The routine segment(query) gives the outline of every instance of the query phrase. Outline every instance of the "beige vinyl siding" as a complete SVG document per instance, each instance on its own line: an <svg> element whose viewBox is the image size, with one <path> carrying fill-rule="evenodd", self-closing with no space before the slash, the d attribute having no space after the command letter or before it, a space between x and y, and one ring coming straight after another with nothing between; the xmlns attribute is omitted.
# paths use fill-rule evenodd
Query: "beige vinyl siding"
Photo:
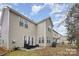
<svg viewBox="0 0 79 59"><path fill-rule="evenodd" d="M6 8L3 10L2 19L2 23L1 27L2 31L1 29L2 42L2 46L7 48L8 50L9 48L9 39L8 41L9 37L9 10L10 9Z"/></svg>
<svg viewBox="0 0 79 59"><path fill-rule="evenodd" d="M47 40L45 41L47 41L46 46L51 46L51 45L53 41L52 30L51 28L49 31L48 27L51 27L52 29L52 25L50 20L47 20L46 23L46 36Z"/></svg>
<svg viewBox="0 0 79 59"><path fill-rule="evenodd" d="M8 49L13 49L15 47L24 47L24 39L28 45L28 43L31 45L36 45L37 44L42 47L51 46L53 41L54 41L54 38L58 38L58 33L57 33L51 30L53 29L51 20L50 19L50 18L45 19L42 21L38 23L36 23L30 20L24 16L20 14L12 9L8 8L4 8L6 9L2 9L4 10L2 16L4 17L0 20L2 20L1 36L4 42L3 44L2 42L2 46L7 48ZM50 27L49 29L47 28Z"/></svg>
<svg viewBox="0 0 79 59"><path fill-rule="evenodd" d="M10 37L9 41L10 39L10 47L12 48L13 47L12 40L15 40L16 42L16 46L19 47L24 47L24 36L26 36L26 38L30 36L30 37L34 37L34 43L36 39L36 28L35 24L31 23L32 22L27 21L28 25L28 28L23 27L19 25L20 19L20 17L23 21L24 20L26 19L22 18L19 16L11 12L10 13L10 34L9 32L10 36L8 37Z"/></svg>
<svg viewBox="0 0 79 59"><path fill-rule="evenodd" d="M47 21L43 22L37 25L37 32L38 38L37 36L38 41L37 44L39 44L41 46L46 46L46 22ZM42 37L44 37L44 43L42 43ZM40 44L39 42L39 37L41 42Z"/></svg>

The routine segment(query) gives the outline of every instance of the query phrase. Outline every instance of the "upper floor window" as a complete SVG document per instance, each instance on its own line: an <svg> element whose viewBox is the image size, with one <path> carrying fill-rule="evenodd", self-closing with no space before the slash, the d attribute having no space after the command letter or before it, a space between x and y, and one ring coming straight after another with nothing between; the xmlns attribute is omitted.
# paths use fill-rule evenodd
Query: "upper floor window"
<svg viewBox="0 0 79 59"><path fill-rule="evenodd" d="M20 18L19 17L20 20L19 25L23 27L28 28L28 24L27 20Z"/></svg>
<svg viewBox="0 0 79 59"><path fill-rule="evenodd" d="M28 28L28 26L29 25L25 24L25 28Z"/></svg>
<svg viewBox="0 0 79 59"><path fill-rule="evenodd" d="M19 22L20 26L24 27L23 26L23 22L21 21Z"/></svg>
<svg viewBox="0 0 79 59"><path fill-rule="evenodd" d="M48 31L51 32L51 30L48 26Z"/></svg>
<svg viewBox="0 0 79 59"><path fill-rule="evenodd" d="M19 25L23 27L24 26L23 21L24 20L20 17L19 16L20 23L19 21Z"/></svg>
<svg viewBox="0 0 79 59"><path fill-rule="evenodd" d="M24 20L24 27L27 28L28 28L28 24L27 20Z"/></svg>
<svg viewBox="0 0 79 59"><path fill-rule="evenodd" d="M48 31L50 31L50 28L48 26Z"/></svg>

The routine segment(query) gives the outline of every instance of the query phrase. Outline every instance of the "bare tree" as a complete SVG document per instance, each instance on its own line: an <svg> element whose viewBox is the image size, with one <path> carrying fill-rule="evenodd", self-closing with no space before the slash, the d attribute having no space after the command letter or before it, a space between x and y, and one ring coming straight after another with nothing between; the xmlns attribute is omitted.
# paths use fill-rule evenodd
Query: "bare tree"
<svg viewBox="0 0 79 59"><path fill-rule="evenodd" d="M65 21L67 30L67 35L68 39L70 42L71 43L76 40L77 40L78 43L79 38L78 34L79 36L78 32L79 34L79 4L78 3L74 5L69 12Z"/></svg>

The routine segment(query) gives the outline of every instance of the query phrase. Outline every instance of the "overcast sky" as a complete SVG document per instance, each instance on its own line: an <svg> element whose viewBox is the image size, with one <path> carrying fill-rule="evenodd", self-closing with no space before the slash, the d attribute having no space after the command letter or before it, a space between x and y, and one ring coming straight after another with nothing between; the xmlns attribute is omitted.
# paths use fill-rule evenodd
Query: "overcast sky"
<svg viewBox="0 0 79 59"><path fill-rule="evenodd" d="M63 23L60 27L57 27L57 26L60 22L66 18L68 10L71 8L72 4L68 4L64 3L65 4L61 3L60 4L56 3L37 3L39 4L33 3L27 3L25 4L0 4L0 8L1 10L4 6L8 6L18 11L26 16L36 22L40 21L49 16L51 17L54 25L54 30L55 30L61 34L63 35L67 35L65 34L66 32L66 28L65 28ZM1 16L1 11L0 14Z"/></svg>

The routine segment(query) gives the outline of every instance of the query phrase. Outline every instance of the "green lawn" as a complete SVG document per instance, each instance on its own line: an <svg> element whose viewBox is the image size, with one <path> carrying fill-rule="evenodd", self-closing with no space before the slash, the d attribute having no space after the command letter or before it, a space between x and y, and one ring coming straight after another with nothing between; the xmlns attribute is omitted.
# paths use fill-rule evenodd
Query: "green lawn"
<svg viewBox="0 0 79 59"><path fill-rule="evenodd" d="M34 56L38 55L34 52L36 51L31 51L19 50L15 50L17 51L10 52L5 55L10 56L33 56L36 55Z"/></svg>

